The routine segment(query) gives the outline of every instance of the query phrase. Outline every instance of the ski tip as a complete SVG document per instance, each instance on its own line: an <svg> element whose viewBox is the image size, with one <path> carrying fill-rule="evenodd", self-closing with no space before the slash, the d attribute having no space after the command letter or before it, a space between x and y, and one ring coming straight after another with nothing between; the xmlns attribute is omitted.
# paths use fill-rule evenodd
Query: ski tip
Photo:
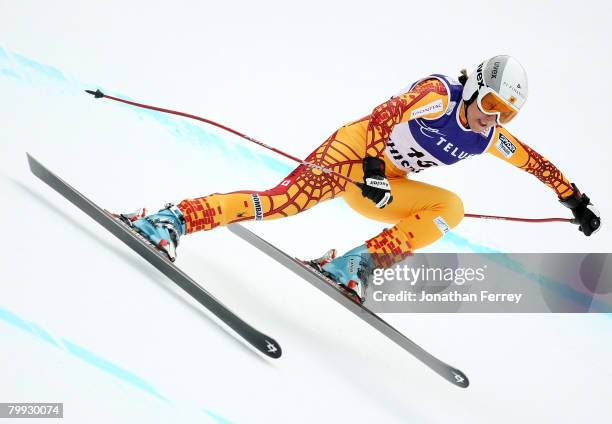
<svg viewBox="0 0 612 424"><path fill-rule="evenodd" d="M104 93L100 91L102 90L97 89L96 91L90 90L85 90L87 93L92 95L96 98L100 98L104 97Z"/></svg>
<svg viewBox="0 0 612 424"><path fill-rule="evenodd" d="M39 164L38 163L27 151L26 154L29 166L31 171L33 171L35 166Z"/></svg>
<svg viewBox="0 0 612 424"><path fill-rule="evenodd" d="M256 347L267 356L276 359L280 358L282 354L282 350L279 344L273 339L264 335L262 342Z"/></svg>
<svg viewBox="0 0 612 424"><path fill-rule="evenodd" d="M454 384L455 385L462 388L466 388L470 385L469 380L467 376L461 371L455 368L450 367L450 373L447 377L447 380Z"/></svg>

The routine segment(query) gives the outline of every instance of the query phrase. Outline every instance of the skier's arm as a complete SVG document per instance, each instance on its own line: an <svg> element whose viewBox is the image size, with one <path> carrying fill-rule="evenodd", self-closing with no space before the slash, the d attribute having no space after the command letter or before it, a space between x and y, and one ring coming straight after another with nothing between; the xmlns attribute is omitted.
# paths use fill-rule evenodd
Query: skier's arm
<svg viewBox="0 0 612 424"><path fill-rule="evenodd" d="M488 147L487 152L533 175L553 190L560 199L565 199L571 196L575 192L569 181L556 166L537 152L519 140L503 127L498 125L495 129L492 141Z"/></svg>
<svg viewBox="0 0 612 424"><path fill-rule="evenodd" d="M386 141L388 140L395 125L417 118L435 119L445 114L449 104L449 95L445 86L440 80L434 78L423 81L414 86L411 90L401 95L393 97L386 102L376 107L369 116L366 137L366 156L380 157L384 150Z"/></svg>
<svg viewBox="0 0 612 424"><path fill-rule="evenodd" d="M552 163L525 144L520 141L501 126L497 126L490 145L487 152L535 176L553 190L557 195L561 204L567 207L571 210L580 231L589 236L598 230L600 226L600 214L594 207L586 194L579 191L575 184L571 183Z"/></svg>

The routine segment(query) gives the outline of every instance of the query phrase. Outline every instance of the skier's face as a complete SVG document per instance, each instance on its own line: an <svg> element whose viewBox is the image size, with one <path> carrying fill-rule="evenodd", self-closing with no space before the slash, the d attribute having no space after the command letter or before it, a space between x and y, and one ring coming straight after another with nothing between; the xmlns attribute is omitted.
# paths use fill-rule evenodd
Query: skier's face
<svg viewBox="0 0 612 424"><path fill-rule="evenodd" d="M483 113L479 108L476 101L474 101L468 106L466 115L469 126L471 130L475 132L480 133L489 129L496 125L496 116Z"/></svg>

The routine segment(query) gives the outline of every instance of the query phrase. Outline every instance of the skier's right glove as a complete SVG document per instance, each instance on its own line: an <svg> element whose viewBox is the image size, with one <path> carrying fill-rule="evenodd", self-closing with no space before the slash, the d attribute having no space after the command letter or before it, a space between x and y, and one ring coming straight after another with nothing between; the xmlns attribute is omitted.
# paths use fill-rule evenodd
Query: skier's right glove
<svg viewBox="0 0 612 424"><path fill-rule="evenodd" d="M569 208L572 212L574 216L574 222L579 226L579 230L584 233L585 236L589 236L599 230L601 222L599 212L595 208L587 195L579 191L575 184L572 184L574 192L572 195L565 199L560 199L560 203Z"/></svg>
<svg viewBox="0 0 612 424"><path fill-rule="evenodd" d="M373 201L378 208L383 208L392 202L393 198L390 185L385 175L385 164L383 160L378 158L367 156L363 161L364 179L364 183L359 183L358 185L361 189L363 196Z"/></svg>

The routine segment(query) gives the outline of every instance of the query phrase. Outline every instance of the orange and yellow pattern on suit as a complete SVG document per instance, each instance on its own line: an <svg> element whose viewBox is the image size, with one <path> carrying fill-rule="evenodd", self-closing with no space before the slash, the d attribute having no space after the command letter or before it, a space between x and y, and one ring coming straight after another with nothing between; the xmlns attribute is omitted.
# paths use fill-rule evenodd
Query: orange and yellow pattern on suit
<svg viewBox="0 0 612 424"><path fill-rule="evenodd" d="M559 198L567 198L573 194L573 190L571 184L556 166L533 149L520 141L501 126L497 126L491 145L487 148L487 152L533 175L555 192Z"/></svg>
<svg viewBox="0 0 612 424"><path fill-rule="evenodd" d="M249 220L270 220L295 215L323 201L336 197L345 191L347 182L343 179L306 166L300 165L275 187L264 191L240 191L224 194L217 193L200 198L183 200L178 206L185 218L187 233L202 230L208 230L220 225ZM306 161L322 166L348 176L355 176L355 170L361 167L362 158L359 152L363 149L363 137L356 137L356 127L363 124L357 123L343 127L329 137L326 141L307 157Z"/></svg>
<svg viewBox="0 0 612 424"><path fill-rule="evenodd" d="M299 166L274 188L264 191L241 191L224 194L217 193L200 198L183 200L178 206L185 217L187 233L209 229L235 222L250 220L267 220L291 216L308 209L320 202L340 196L356 211L375 220L391 223L395 225L368 241L368 245L377 258L389 263L402 259L416 248L424 246L438 239L443 233L433 222L438 216L451 227L459 223L463 215L461 200L449 191L424 183L407 180L405 172L397 168L385 157L387 173L395 198L394 202L381 211L370 200L363 198L359 189L343 179L306 166ZM390 129L398 121L409 118L412 112L436 100L441 100L446 108L448 100L444 86L436 80L429 80L417 85L415 89L376 108L371 115L341 127L307 157L306 161L325 167L359 181L363 179L362 161L367 148L369 155L382 156Z"/></svg>
<svg viewBox="0 0 612 424"><path fill-rule="evenodd" d="M465 125L465 109L461 100L461 86L444 76L431 76L414 84L408 89L375 108L370 115L340 128L307 157L306 161L334 171L358 181L363 181L362 159L366 156L383 157L386 164L386 174L395 200L383 209L378 209L373 202L363 197L359 188L336 176L303 165L299 166L275 187L264 191L240 191L224 194L217 193L200 198L183 200L178 206L185 218L187 234L246 220L269 220L295 215L323 201L341 196L353 210L371 219L393 225L365 243L378 266L386 267L401 260L417 249L433 243L458 224L464 217L463 203L457 195L445 189L406 178L408 174L441 165L448 165L486 151L536 176L563 198L572 194L569 182L551 163L515 138L500 125L485 134L474 133Z"/></svg>

